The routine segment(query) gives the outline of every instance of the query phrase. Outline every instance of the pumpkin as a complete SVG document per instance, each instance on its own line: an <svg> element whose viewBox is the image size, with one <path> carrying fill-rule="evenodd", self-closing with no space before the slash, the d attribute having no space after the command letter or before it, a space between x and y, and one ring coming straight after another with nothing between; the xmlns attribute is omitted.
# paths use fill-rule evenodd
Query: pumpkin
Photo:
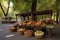
<svg viewBox="0 0 60 40"><path fill-rule="evenodd" d="M40 26L41 25L41 21L39 21L34 25L36 26Z"/></svg>
<svg viewBox="0 0 60 40"><path fill-rule="evenodd" d="M32 21L29 21L27 24L27 26L31 26Z"/></svg>

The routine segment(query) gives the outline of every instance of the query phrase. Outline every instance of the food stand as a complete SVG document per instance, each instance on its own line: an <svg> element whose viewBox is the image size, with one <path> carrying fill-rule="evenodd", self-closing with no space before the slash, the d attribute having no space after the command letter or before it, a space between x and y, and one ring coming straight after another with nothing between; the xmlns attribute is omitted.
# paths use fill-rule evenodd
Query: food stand
<svg viewBox="0 0 60 40"><path fill-rule="evenodd" d="M34 31L35 33L37 31L37 33L42 31L42 33L45 33L41 36L45 35L46 29L46 27L47 25L52 23L54 21L51 20L49 21L47 20L48 21L44 20L39 21L41 20L37 21L37 15L48 15L52 17L52 10L50 10L46 11L36 12L29 12L20 14L16 14L16 22L17 20L17 16L22 16L23 20L23 21L19 23L20 22L16 23L17 27L21 28L25 28L25 30L32 30L34 35ZM26 16L28 19L29 20L26 20ZM30 19L28 18L31 17ZM38 31L36 30L40 30ZM25 31L24 33L26 33ZM50 21L51 21L51 22L50 23ZM49 30L49 32L50 32L50 31ZM37 34L35 34L35 35L36 35Z"/></svg>

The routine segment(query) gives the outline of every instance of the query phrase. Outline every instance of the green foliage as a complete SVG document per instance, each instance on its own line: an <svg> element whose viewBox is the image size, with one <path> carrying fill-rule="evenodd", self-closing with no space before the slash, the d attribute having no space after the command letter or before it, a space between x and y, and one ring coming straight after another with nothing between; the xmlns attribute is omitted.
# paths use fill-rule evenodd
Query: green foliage
<svg viewBox="0 0 60 40"><path fill-rule="evenodd" d="M0 7L0 17L3 17L3 13Z"/></svg>
<svg viewBox="0 0 60 40"><path fill-rule="evenodd" d="M55 9L55 5L56 1L54 0L39 0L41 1L37 0L38 1L37 4L37 11L46 10Z"/></svg>
<svg viewBox="0 0 60 40"><path fill-rule="evenodd" d="M31 11L32 1L33 0L11 0L13 3L13 10L20 12L20 13L25 12L30 12ZM51 9L55 11L56 9L55 4L56 6L56 0L41 0L37 0L37 10L35 11L37 11L50 10ZM58 1L60 0L57 0Z"/></svg>
<svg viewBox="0 0 60 40"><path fill-rule="evenodd" d="M13 10L21 12L27 12L28 10L28 12L31 10L31 6L32 0L13 0L15 1L11 0L12 1L14 5L13 6Z"/></svg>
<svg viewBox="0 0 60 40"><path fill-rule="evenodd" d="M13 9L12 7L13 12L12 11L11 16L12 14L13 13L14 15L15 13L14 14L15 10L17 13L30 12L31 12L32 2L34 0L10 0L13 4ZM46 10L50 10L50 9L54 11L52 12L56 12L56 1L58 3L58 7L60 10L60 0L37 0L37 9L36 7L37 10L35 11L41 11ZM3 2L2 5L3 6L5 13L7 9L3 4ZM1 0L0 0L1 3L3 1ZM7 0L2 0L5 1L9 1ZM2 12L1 10L0 14ZM10 14L9 14L9 15L10 15Z"/></svg>

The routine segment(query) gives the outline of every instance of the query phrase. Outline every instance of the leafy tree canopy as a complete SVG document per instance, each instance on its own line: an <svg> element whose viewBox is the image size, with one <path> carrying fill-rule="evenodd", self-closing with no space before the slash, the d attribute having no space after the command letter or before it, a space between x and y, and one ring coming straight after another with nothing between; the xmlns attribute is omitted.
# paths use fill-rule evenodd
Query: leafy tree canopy
<svg viewBox="0 0 60 40"><path fill-rule="evenodd" d="M19 13L26 12L30 12L31 11L32 1L34 0L11 0L9 1L13 3L13 7L11 8L12 12L9 13L14 14L16 13L14 12ZM60 0L37 0L37 6L36 10L37 8L36 12L37 11L49 10L52 9L55 13L56 9L56 1L58 3L58 7L60 10ZM4 10L6 13L7 8L8 7L4 5L4 3L5 1L8 6L7 2L10 0L0 0L0 1L2 4ZM0 13L3 14L2 11ZM1 10L1 9L0 8L0 10Z"/></svg>

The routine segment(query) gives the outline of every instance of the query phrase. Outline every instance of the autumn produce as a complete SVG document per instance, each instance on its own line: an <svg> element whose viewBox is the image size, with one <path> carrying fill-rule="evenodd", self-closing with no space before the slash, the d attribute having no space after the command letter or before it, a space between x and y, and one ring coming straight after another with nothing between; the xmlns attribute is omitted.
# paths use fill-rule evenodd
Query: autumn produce
<svg viewBox="0 0 60 40"><path fill-rule="evenodd" d="M24 34L25 28L19 28L17 31L18 34L20 35Z"/></svg>
<svg viewBox="0 0 60 40"><path fill-rule="evenodd" d="M34 32L35 38L43 38L44 34L44 32L38 30Z"/></svg>
<svg viewBox="0 0 60 40"><path fill-rule="evenodd" d="M15 32L16 31L15 26L14 28L13 26L9 28L10 32Z"/></svg>

